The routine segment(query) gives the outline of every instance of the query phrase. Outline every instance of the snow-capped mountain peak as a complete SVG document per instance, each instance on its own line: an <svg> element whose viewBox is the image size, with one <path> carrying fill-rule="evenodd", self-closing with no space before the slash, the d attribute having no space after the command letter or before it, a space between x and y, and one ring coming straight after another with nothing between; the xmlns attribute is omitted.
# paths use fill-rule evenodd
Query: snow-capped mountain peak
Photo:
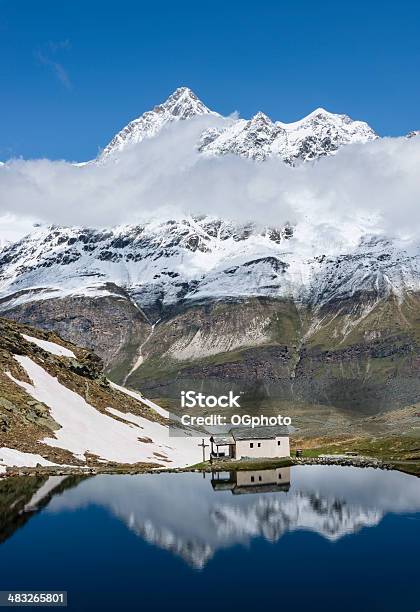
<svg viewBox="0 0 420 612"><path fill-rule="evenodd" d="M224 128L206 130L202 135L199 145L199 150L208 155L214 155L235 154L261 161L271 157L278 157L287 163L294 164L300 161L312 160L322 156L332 154L343 145L353 143L363 143L377 138L376 134L366 122L352 120L348 115L331 113L322 108L318 108L302 119L291 123L286 123L279 121L274 122L264 113L259 112L249 121L240 119Z"/></svg>
<svg viewBox="0 0 420 612"><path fill-rule="evenodd" d="M114 155L125 148L128 145L139 143L146 138L150 138L158 134L165 125L174 121L190 119L195 116L210 114L219 116L209 109L195 94L192 90L187 87L179 87L171 94L165 102L156 106L150 111L146 112L136 119L132 121L119 132L104 149L99 157L102 160Z"/></svg>
<svg viewBox="0 0 420 612"><path fill-rule="evenodd" d="M254 124L272 124L272 122L270 118L264 113L260 111L259 111L251 118L250 122Z"/></svg>
<svg viewBox="0 0 420 612"><path fill-rule="evenodd" d="M322 107L318 107L305 116L301 119L293 122L282 124L286 127L294 127L316 117L328 117L333 118L338 116L341 117L347 117L347 115L338 115L329 111Z"/></svg>
<svg viewBox="0 0 420 612"><path fill-rule="evenodd" d="M175 90L163 104L156 106L153 110L156 112L164 112L165 110L171 113L173 117L177 117L180 119L186 119L195 116L195 115L208 114L212 112L195 94L190 88L183 86Z"/></svg>
<svg viewBox="0 0 420 612"><path fill-rule="evenodd" d="M100 162L115 156L126 147L157 135L166 124L181 120L188 120L195 117L206 115L210 117L209 127L201 134L196 147L200 153L210 156L233 154L261 161L274 156L291 165L334 153L343 145L354 143L364 143L377 138L376 133L366 122L352 120L348 115L332 113L321 107L317 108L302 119L289 123L274 121L262 112L258 112L250 119L239 119L225 118L208 108L195 94L192 90L184 86L175 90L166 101L132 121L117 134L105 148L99 158ZM212 116L215 120L214 125L210 122Z"/></svg>

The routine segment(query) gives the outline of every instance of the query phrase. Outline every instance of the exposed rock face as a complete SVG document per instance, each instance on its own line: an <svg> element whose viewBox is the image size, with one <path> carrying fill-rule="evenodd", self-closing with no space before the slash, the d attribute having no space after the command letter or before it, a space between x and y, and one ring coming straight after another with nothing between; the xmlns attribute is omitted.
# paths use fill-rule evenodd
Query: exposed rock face
<svg viewBox="0 0 420 612"><path fill-rule="evenodd" d="M127 367L130 362L130 356L137 346L143 342L149 333L150 325L141 311L127 298L107 295L98 298L79 296L71 296L61 299L41 300L24 304L11 309L8 313L8 317L20 321L25 321L38 328L56 332L62 337L78 345L93 350L99 354L103 360L106 368Z"/></svg>

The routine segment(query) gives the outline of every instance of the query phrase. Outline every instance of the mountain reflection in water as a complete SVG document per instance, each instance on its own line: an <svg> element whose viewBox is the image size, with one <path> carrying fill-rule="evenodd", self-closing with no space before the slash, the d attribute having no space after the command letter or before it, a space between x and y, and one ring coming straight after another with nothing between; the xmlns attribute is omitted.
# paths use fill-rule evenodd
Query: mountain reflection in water
<svg viewBox="0 0 420 612"><path fill-rule="evenodd" d="M106 509L125 524L127 528L151 544L169 551L185 560L191 567L202 569L218 550L236 545L248 545L254 537L276 542L287 532L302 530L314 532L331 541L335 541L364 527L374 527L386 513L408 513L420 511L420 487L418 479L396 472L328 466L300 466L291 468L248 472L222 472L204 475L195 473L128 475L103 475L84 479L72 477L28 478L7 479L0 483L0 537L3 542L40 509L47 513L58 513L94 505Z"/></svg>

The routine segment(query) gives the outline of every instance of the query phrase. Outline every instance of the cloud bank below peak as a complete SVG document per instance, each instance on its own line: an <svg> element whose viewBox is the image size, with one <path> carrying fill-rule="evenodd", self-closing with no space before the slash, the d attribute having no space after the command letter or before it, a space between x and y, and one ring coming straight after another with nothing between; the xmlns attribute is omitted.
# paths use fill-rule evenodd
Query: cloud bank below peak
<svg viewBox="0 0 420 612"><path fill-rule="evenodd" d="M25 218L51 224L101 227L140 222L150 218L180 217L189 214L204 214L264 225L307 222L323 228L358 223L365 232L370 230L409 238L417 233L420 219L420 138L385 138L362 144L349 144L334 155L292 167L273 157L262 163L232 155L213 157L200 155L196 145L200 135L209 124L209 117L203 116L167 126L156 136L122 150L117 160L79 166L65 161L33 160L12 160L0 167L0 233L7 218ZM219 118L222 123L230 120Z"/></svg>

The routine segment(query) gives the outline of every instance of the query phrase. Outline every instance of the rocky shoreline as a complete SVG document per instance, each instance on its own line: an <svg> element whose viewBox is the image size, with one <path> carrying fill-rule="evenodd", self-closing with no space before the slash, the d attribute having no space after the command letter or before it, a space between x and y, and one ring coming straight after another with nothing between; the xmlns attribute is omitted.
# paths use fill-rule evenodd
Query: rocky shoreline
<svg viewBox="0 0 420 612"><path fill-rule="evenodd" d="M392 463L386 462L379 459L363 457L315 457L311 458L293 458L294 465L334 465L355 467L380 469L389 470L395 469Z"/></svg>
<svg viewBox="0 0 420 612"><path fill-rule="evenodd" d="M184 468L167 468L145 464L129 465L68 466L11 467L7 467L0 477L34 476L81 475L92 476L100 474L126 474L161 473L204 472L250 470L258 470L297 465L333 465L347 467L370 468L386 470L394 470L411 473L397 462L382 461L381 459L359 456L346 457L342 456L320 456L318 457L291 457L278 461L274 460L232 461L223 461L201 464Z"/></svg>

